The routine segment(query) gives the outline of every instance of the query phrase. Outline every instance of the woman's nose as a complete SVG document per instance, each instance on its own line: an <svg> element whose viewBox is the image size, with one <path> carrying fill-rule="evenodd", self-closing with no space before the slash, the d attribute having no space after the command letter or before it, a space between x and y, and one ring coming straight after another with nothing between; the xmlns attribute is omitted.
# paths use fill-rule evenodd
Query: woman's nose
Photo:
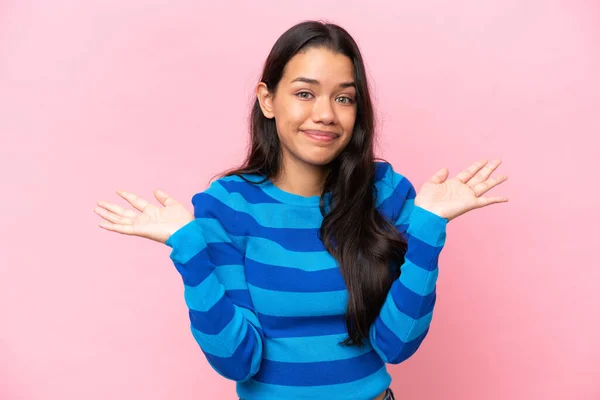
<svg viewBox="0 0 600 400"><path fill-rule="evenodd" d="M332 124L335 120L335 113L333 108L328 98L320 98L314 103L313 112L313 122L321 122L325 124Z"/></svg>

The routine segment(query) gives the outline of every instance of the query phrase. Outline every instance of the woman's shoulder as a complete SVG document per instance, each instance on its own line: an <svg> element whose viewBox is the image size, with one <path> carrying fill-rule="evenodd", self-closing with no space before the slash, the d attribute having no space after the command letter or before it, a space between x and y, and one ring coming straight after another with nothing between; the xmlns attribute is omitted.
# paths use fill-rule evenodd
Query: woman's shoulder
<svg viewBox="0 0 600 400"><path fill-rule="evenodd" d="M232 193L234 192L232 186L239 185L243 180L237 176L233 175L234 176L223 176L211 181L205 189L194 194L192 198L192 202L195 207L203 205L213 204L217 203L226 205L230 207L236 202Z"/></svg>
<svg viewBox="0 0 600 400"><path fill-rule="evenodd" d="M394 169L390 163L386 161L375 161L375 181L376 207L386 215L391 216L394 220L399 217L402 209L408 200L412 200L416 195L414 187L408 178Z"/></svg>
<svg viewBox="0 0 600 400"><path fill-rule="evenodd" d="M384 160L378 160L374 162L375 176L375 185L378 187L385 186L394 190L398 188L401 184L410 188L412 184L408 178L394 168L391 163Z"/></svg>
<svg viewBox="0 0 600 400"><path fill-rule="evenodd" d="M243 174L245 175L232 175L222 176L216 179L212 180L208 187L201 192L195 194L192 199L194 205L204 202L209 198L211 202L218 201L218 203L225 205L237 211L245 211L247 207L247 203L252 203L259 194L256 193L260 184L264 182L264 179L257 175Z"/></svg>

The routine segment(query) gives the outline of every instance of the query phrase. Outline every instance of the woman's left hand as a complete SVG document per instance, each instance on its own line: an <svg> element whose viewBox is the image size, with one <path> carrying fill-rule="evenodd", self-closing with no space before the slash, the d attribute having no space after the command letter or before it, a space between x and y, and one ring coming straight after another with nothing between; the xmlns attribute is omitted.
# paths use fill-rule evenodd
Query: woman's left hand
<svg viewBox="0 0 600 400"><path fill-rule="evenodd" d="M507 202L509 198L500 196L490 197L481 197L488 191L508 179L506 175L495 178L489 178L492 172L501 164L501 160L494 160L488 164L487 159L475 163L468 168L462 171L454 178L448 179L449 171L445 168L441 169L428 181L423 184L416 196L414 205L421 207L446 219L451 220L471 210L497 203Z"/></svg>

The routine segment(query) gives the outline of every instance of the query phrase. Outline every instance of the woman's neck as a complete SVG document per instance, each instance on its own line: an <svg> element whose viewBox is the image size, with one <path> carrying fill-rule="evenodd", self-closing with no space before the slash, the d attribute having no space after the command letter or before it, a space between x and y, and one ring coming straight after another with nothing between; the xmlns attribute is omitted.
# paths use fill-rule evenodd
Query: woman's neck
<svg viewBox="0 0 600 400"><path fill-rule="evenodd" d="M318 196L322 194L324 183L329 171L328 167L312 165L297 161L284 162L277 176L272 179L273 184L282 190L305 197Z"/></svg>

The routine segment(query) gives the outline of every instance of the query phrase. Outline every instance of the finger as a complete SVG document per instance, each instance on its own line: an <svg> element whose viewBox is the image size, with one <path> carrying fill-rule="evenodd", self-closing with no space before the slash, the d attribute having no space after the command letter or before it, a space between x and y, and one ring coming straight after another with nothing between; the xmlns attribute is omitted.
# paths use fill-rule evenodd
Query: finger
<svg viewBox="0 0 600 400"><path fill-rule="evenodd" d="M94 211L103 218L108 221L113 223L122 224L126 224L131 225L132 221L128 218L118 215L112 212L100 207L96 207Z"/></svg>
<svg viewBox="0 0 600 400"><path fill-rule="evenodd" d="M447 178L449 174L449 171L445 168L441 168L443 169L438 170L434 175L429 181L430 182L438 184L443 183Z"/></svg>
<svg viewBox="0 0 600 400"><path fill-rule="evenodd" d="M117 190L117 194L118 194L132 205L136 209L142 212L148 207L154 206L144 199L132 193L120 190Z"/></svg>
<svg viewBox="0 0 600 400"><path fill-rule="evenodd" d="M478 197L484 194L494 187L507 180L509 176L501 176L499 177L495 177L488 179L485 181L480 183L474 187L473 188L474 194L475 192L476 197Z"/></svg>
<svg viewBox="0 0 600 400"><path fill-rule="evenodd" d="M113 224L108 222L102 222L98 225L102 228L110 231L128 235L133 235L133 227L130 225Z"/></svg>
<svg viewBox="0 0 600 400"><path fill-rule="evenodd" d="M173 198L165 192L159 189L154 190L154 194L156 198L162 205L167 206L171 206L177 204L178 202Z"/></svg>
<svg viewBox="0 0 600 400"><path fill-rule="evenodd" d="M468 182L477 172L487 164L487 160L482 160L472 164L471 166L462 171L456 175L456 178L460 181L464 183Z"/></svg>
<svg viewBox="0 0 600 400"><path fill-rule="evenodd" d="M138 214L136 212L130 209L126 209L118 205L102 201L98 201L98 206L105 208L105 209L110 211L117 215L131 218L135 218Z"/></svg>
<svg viewBox="0 0 600 400"><path fill-rule="evenodd" d="M475 209L487 206L492 204L499 203L508 202L508 197L503 197L497 196L495 197L478 197L476 201L476 204Z"/></svg>
<svg viewBox="0 0 600 400"><path fill-rule="evenodd" d="M480 170L476 174L473 178L472 178L466 183L472 188L481 183L487 180L494 170L496 170L502 162L501 160L493 160L486 165Z"/></svg>

